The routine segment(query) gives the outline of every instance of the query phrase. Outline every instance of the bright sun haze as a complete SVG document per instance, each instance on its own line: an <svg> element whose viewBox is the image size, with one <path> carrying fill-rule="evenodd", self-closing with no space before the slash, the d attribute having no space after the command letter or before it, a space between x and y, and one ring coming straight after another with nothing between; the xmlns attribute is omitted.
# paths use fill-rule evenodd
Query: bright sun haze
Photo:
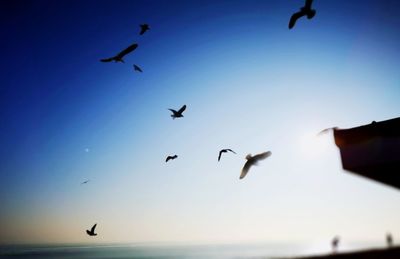
<svg viewBox="0 0 400 259"><path fill-rule="evenodd" d="M317 137L318 132L329 127L348 128L397 117L400 113L400 31L399 1L315 0L316 16L312 19L301 18L292 30L287 29L290 16L304 1L46 1L3 1L0 5L3 58L0 93L0 243L90 243L117 242L308 242L320 245L339 233L350 242L369 241L379 244L388 230L400 236L400 196L398 190L344 172L331 132ZM244 179L238 180L247 154L253 155L271 150L272 155L252 168ZM98 60L110 57L135 42L140 46L125 58L125 63L103 63ZM179 109L185 103L187 107L183 118L171 119L169 109ZM237 154L225 153L218 163L218 151L224 148L232 148ZM86 232L95 222L97 237L87 237ZM140 37L140 24L150 24L150 30ZM179 157L165 164L166 156L175 154ZM133 70L133 63L141 67L143 74Z"/></svg>

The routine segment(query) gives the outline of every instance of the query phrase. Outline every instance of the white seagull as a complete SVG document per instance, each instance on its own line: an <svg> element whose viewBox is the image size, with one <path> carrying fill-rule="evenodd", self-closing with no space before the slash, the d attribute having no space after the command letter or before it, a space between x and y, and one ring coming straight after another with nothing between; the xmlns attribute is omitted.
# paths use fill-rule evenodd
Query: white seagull
<svg viewBox="0 0 400 259"><path fill-rule="evenodd" d="M258 161L263 160L268 157L271 156L272 153L270 151L266 151L268 152L261 153L254 156L251 156L251 154L248 154L246 157L247 160L241 172L240 179L243 179L247 174L251 166L256 165L257 165Z"/></svg>

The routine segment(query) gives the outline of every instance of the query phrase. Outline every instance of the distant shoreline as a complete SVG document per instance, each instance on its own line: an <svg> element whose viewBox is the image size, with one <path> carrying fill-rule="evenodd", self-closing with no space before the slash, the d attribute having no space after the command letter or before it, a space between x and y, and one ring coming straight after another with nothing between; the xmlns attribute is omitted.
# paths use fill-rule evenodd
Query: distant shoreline
<svg viewBox="0 0 400 259"><path fill-rule="evenodd" d="M400 247L392 247L394 248L380 249L375 249L359 251L333 254L319 255L312 256L300 257L285 258L286 259L323 259L327 258L332 259L383 259L396 259L400 258ZM284 258L280 258L280 259L284 259Z"/></svg>

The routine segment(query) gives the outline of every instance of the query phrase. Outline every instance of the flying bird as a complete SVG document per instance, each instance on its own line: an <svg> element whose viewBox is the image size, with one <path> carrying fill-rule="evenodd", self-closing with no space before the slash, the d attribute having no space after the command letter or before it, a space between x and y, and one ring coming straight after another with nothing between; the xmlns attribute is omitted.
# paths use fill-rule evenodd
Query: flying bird
<svg viewBox="0 0 400 259"><path fill-rule="evenodd" d="M247 174L252 165L257 165L257 164L258 161L263 160L268 157L272 154L270 151L266 151L268 152L261 153L254 156L251 156L251 154L248 154L246 157L247 160L241 172L240 179L243 179Z"/></svg>
<svg viewBox="0 0 400 259"><path fill-rule="evenodd" d="M94 224L90 231L88 230L86 230L86 233L90 236L97 236L97 233L94 233L95 229L97 225L97 224L98 223Z"/></svg>
<svg viewBox="0 0 400 259"><path fill-rule="evenodd" d="M140 35L142 35L151 28L149 26L148 24L140 24L141 32L140 30Z"/></svg>
<svg viewBox="0 0 400 259"><path fill-rule="evenodd" d="M173 160L177 158L179 156L175 155L173 156L169 156L167 157L165 162L168 162L169 160Z"/></svg>
<svg viewBox="0 0 400 259"><path fill-rule="evenodd" d="M304 16L307 16L308 19L310 19L314 17L316 13L316 10L311 8L313 0L306 0L305 3L306 4L302 7L301 7L300 11L297 12L292 15L289 22L289 29L292 29L295 25L296 21L300 18Z"/></svg>
<svg viewBox="0 0 400 259"><path fill-rule="evenodd" d="M219 151L218 161L220 161L220 160L222 153L227 153L228 151L233 153L236 154L236 152L235 152L231 149L223 149Z"/></svg>
<svg viewBox="0 0 400 259"><path fill-rule="evenodd" d="M134 64L133 67L134 67L134 71L143 72L141 68L138 66Z"/></svg>
<svg viewBox="0 0 400 259"><path fill-rule="evenodd" d="M134 43L116 55L116 56L99 60L102 62L112 62L110 61L120 62L124 63L123 57L133 51L138 47L138 44Z"/></svg>
<svg viewBox="0 0 400 259"><path fill-rule="evenodd" d="M185 111L186 108L186 105L184 105L177 111L173 109L167 109L169 110L174 114L171 114L171 116L174 120L176 118L185 117L181 114Z"/></svg>
<svg viewBox="0 0 400 259"><path fill-rule="evenodd" d="M90 180L87 180L83 182L82 181L81 186L83 184L87 184Z"/></svg>

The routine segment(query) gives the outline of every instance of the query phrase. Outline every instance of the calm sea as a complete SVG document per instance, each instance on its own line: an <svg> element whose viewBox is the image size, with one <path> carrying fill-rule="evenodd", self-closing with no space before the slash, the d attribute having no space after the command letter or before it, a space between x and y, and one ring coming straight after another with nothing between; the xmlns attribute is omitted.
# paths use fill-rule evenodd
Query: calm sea
<svg viewBox="0 0 400 259"><path fill-rule="evenodd" d="M191 259L201 259L205 258L216 259L264 258L264 259L314 254L317 253L329 253L329 245L309 247L304 245L254 244L232 244L228 245L132 245L98 245L92 246L82 245L78 245L24 246L0 246L0 258L10 258L45 259L49 258L56 259L119 259L135 258L157 259L155 258L165 259L169 258L180 259L186 258Z"/></svg>
<svg viewBox="0 0 400 259"><path fill-rule="evenodd" d="M73 246L64 245L60 246L4 246L0 248L0 258L39 258L70 259L75 258L90 259L94 258L105 259L145 258L147 259L164 258L162 259L173 258L177 259L184 258L194 259L207 258L216 258L220 259L231 258L268 258L285 255L294 255L302 252L300 247L281 245L267 245L255 244L253 245L160 245L107 245L85 246L81 245Z"/></svg>

